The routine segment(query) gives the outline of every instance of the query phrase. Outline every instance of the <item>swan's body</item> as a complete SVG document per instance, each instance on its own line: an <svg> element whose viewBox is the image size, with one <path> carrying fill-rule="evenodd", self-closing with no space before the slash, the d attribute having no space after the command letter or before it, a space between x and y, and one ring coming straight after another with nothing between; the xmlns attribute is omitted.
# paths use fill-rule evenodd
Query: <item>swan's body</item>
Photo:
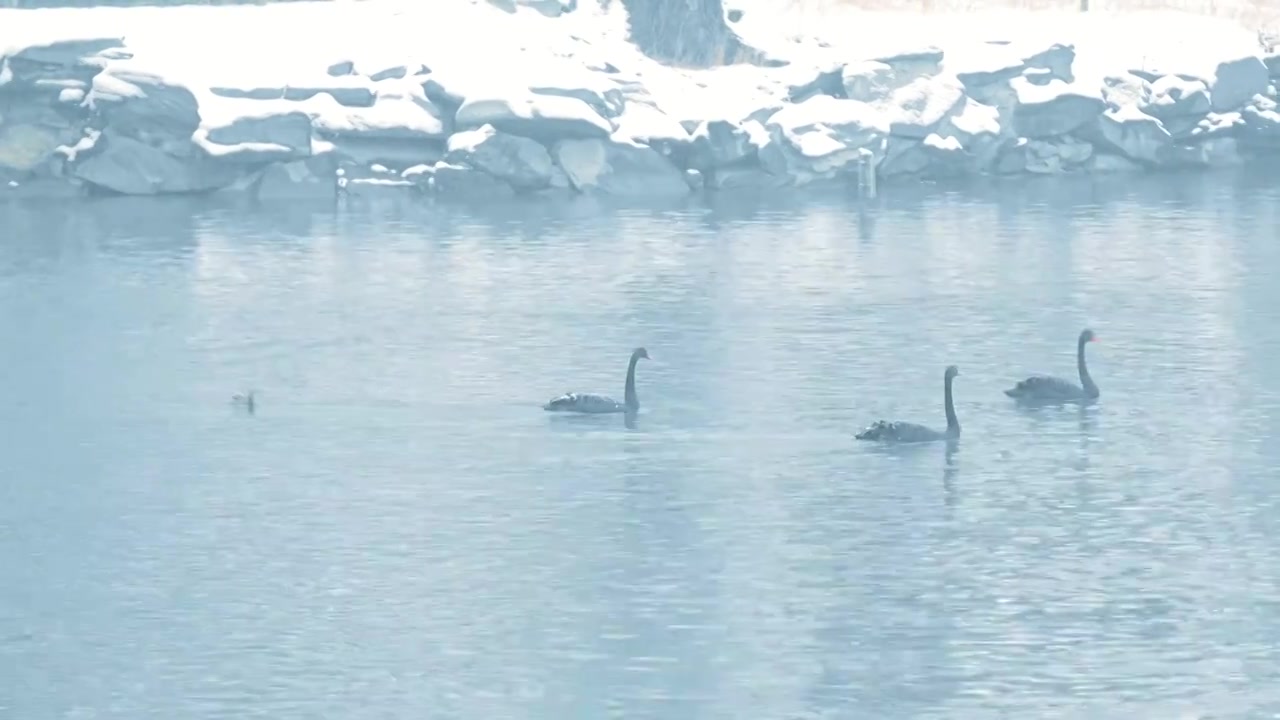
<svg viewBox="0 0 1280 720"><path fill-rule="evenodd" d="M634 349L629 362L624 391L624 399L621 403L609 397L599 394L570 392L551 399L542 408L547 411L584 413L591 414L618 413L635 413L639 408L639 403L635 388L635 373L638 360L650 358L646 350L644 347Z"/></svg>
<svg viewBox="0 0 1280 720"><path fill-rule="evenodd" d="M859 440L900 443L929 442L943 440L954 440L959 438L961 430L954 408L952 392L953 379L959 375L958 367L949 365L944 372L944 403L947 426L944 431L939 431L914 423L880 420L870 425L854 437Z"/></svg>
<svg viewBox="0 0 1280 720"><path fill-rule="evenodd" d="M1079 335L1077 347L1077 362L1080 381L1079 385L1065 379L1048 376L1031 376L1019 382L1012 388L1004 391L1006 395L1021 402L1055 403L1082 402L1094 400L1100 396L1100 390L1089 375L1085 358L1085 348L1087 343L1095 341L1093 330L1085 329Z"/></svg>

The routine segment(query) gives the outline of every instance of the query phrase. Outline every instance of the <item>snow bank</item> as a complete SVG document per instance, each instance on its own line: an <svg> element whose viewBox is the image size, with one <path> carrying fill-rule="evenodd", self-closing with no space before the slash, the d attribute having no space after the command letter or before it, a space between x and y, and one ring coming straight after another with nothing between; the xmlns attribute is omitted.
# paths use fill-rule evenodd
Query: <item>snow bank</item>
<svg viewBox="0 0 1280 720"><path fill-rule="evenodd" d="M243 191L264 198L332 197L339 193L403 193L486 199L536 193L596 193L628 197L790 186L847 177L868 156L882 180L973 174L1135 170L1227 164L1280 151L1279 58L1253 31L1224 21L1176 13L1013 13L928 16L831 10L819 15L768 9L778 3L728 0L730 25L769 62L697 71L670 67L647 58L625 39L626 18L593 2L434 0L385 0L375 3L292 3L267 6L0 10L0 196L77 195L93 190L133 194Z"/></svg>

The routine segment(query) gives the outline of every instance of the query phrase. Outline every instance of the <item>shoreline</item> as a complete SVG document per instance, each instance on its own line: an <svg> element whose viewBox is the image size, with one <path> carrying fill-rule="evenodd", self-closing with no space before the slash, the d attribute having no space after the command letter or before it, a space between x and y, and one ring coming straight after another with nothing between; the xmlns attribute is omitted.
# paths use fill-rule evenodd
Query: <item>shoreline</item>
<svg viewBox="0 0 1280 720"><path fill-rule="evenodd" d="M926 181L1069 174L1121 175L1272 163L1280 158L1280 58L1222 24L1192 55L1168 38L1118 59L1064 30L1061 43L1029 25L1021 40L925 38L938 43L884 41L870 57L825 41L761 43L770 63L682 71L646 58L622 38L618 14L579 8L552 16L526 6L511 11L463 0L441 0L455 25L419 39L405 29L433 13L394 4L375 8L295 3L273 6L0 10L0 164L0 201L94 196L231 195L265 202L380 197L472 203L597 196L622 203L775 192L865 183L871 170L882 193ZM331 33L354 22L400 28L374 43L322 36L271 64L265 58L286 28L315 13L326 14ZM489 30L502 52L466 46L467 28ZM204 33L146 32L158 22L179 26L184 16ZM133 21L143 32L91 35L89 29L126 30ZM235 46L235 62L211 54ZM1090 31L1087 17L1073 31L1087 38Z"/></svg>

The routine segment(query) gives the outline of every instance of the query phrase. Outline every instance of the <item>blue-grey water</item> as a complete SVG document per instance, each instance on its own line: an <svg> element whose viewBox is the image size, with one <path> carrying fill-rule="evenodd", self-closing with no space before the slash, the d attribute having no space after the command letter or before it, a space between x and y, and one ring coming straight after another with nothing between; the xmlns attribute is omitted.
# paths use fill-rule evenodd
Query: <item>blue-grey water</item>
<svg viewBox="0 0 1280 720"><path fill-rule="evenodd" d="M755 198L636 211L584 203L479 209L386 205L327 209L108 198L73 206L0 204L0 719L511 718L1268 718L1280 712L1280 179L1234 175L1052 180L911 192L892 189L868 212L844 198ZM1075 336L1087 325L1100 336L1089 356L1103 399L1089 410L1019 411L1000 391L1033 371L1073 377ZM955 362L962 441L891 452L853 440L855 430L881 416L942 426L942 369ZM567 389L621 394L627 356L639 344L654 358L639 365L639 418L554 416L539 404ZM253 416L229 398L255 388Z"/></svg>

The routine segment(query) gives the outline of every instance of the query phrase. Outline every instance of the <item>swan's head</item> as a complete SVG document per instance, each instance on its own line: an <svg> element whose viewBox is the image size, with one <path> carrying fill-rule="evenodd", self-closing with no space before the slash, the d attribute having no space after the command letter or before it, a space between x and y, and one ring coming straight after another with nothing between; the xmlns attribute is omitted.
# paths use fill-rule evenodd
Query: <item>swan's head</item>
<svg viewBox="0 0 1280 720"><path fill-rule="evenodd" d="M640 359L650 359L646 349L643 347L638 347L633 352L633 358Z"/></svg>
<svg viewBox="0 0 1280 720"><path fill-rule="evenodd" d="M1090 342L1094 342L1096 340L1094 332L1090 329L1086 329L1081 332L1079 339L1080 344L1082 344Z"/></svg>
<svg viewBox="0 0 1280 720"><path fill-rule="evenodd" d="M945 370L944 376L945 380L951 380L959 375L958 367L954 365L949 365Z"/></svg>

